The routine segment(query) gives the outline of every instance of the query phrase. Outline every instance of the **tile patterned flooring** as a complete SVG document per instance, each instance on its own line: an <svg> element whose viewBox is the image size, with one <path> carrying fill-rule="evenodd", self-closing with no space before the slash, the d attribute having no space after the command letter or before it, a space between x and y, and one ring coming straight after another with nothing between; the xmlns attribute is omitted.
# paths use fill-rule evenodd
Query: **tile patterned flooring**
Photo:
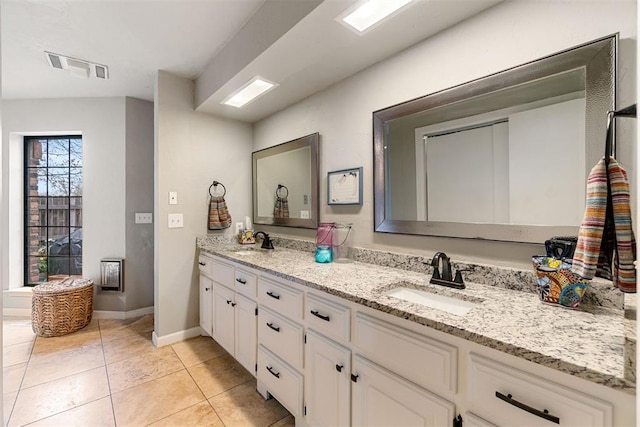
<svg viewBox="0 0 640 427"><path fill-rule="evenodd" d="M153 316L144 316L136 319L122 320L93 320L85 329L66 336L51 338L36 337L32 331L30 318L3 317L3 384L4 426L155 426L210 426L214 427L257 426L292 427L295 419L274 399L266 401L256 391L256 380L211 338L199 337L157 349L152 345Z"/></svg>

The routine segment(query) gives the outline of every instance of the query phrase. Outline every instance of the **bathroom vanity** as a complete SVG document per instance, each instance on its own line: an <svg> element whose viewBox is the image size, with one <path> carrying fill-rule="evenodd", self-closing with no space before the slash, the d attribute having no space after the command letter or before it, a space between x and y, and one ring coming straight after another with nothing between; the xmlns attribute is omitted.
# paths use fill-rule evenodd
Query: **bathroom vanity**
<svg viewBox="0 0 640 427"><path fill-rule="evenodd" d="M514 426L518 425L635 426L635 383L625 379L624 336L625 326L622 310L599 308L571 310L541 304L535 294L468 282L465 290L450 289L428 284L430 275L361 262L316 264L310 252L282 248L266 251L203 238L198 240L200 275L200 326L257 378L258 390L266 398L272 395L295 416L297 426L429 425ZM417 300L410 294L415 291L424 299Z"/></svg>

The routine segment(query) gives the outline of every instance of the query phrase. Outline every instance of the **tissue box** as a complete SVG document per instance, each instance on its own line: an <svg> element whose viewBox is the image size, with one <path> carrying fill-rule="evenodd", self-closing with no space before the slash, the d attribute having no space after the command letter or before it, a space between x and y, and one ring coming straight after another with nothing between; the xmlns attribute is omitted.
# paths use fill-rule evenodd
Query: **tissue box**
<svg viewBox="0 0 640 427"><path fill-rule="evenodd" d="M580 304L587 287L589 280L582 277L576 274L571 271L571 260L567 259L558 259L546 256L534 256L532 259L533 265L537 278L537 285L539 296L541 301L558 305L570 308L577 308Z"/></svg>
<svg viewBox="0 0 640 427"><path fill-rule="evenodd" d="M255 241L254 230L241 230L238 235L238 240L240 244L255 244Z"/></svg>

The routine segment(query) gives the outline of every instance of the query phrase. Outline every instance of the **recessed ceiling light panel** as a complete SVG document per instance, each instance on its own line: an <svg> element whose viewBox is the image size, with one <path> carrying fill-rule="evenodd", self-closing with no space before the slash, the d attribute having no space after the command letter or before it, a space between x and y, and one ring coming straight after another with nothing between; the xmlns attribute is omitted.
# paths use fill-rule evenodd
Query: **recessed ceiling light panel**
<svg viewBox="0 0 640 427"><path fill-rule="evenodd" d="M357 32L362 33L394 14L413 0L367 0L363 2L359 2L354 6L348 9L337 18L338 21L345 24L350 28L355 29Z"/></svg>
<svg viewBox="0 0 640 427"><path fill-rule="evenodd" d="M92 76L93 76L99 79L108 79L109 75L107 66L80 59L68 57L63 55L45 51L45 56L49 65L55 69L68 71L73 76L87 79Z"/></svg>
<svg viewBox="0 0 640 427"><path fill-rule="evenodd" d="M260 77L256 76L246 83L244 85L229 96L223 101L220 103L227 105L240 108L257 99L265 94L277 86L277 84Z"/></svg>

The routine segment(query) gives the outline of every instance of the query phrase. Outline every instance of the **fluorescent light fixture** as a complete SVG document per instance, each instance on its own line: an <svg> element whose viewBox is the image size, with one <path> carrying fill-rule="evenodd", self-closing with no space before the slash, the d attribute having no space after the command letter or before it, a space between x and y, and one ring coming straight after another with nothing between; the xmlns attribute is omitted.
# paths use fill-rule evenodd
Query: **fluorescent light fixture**
<svg viewBox="0 0 640 427"><path fill-rule="evenodd" d="M357 31L362 32L389 16L414 0L369 0L361 4L354 10L349 9L346 13L339 17L343 22L356 29Z"/></svg>
<svg viewBox="0 0 640 427"><path fill-rule="evenodd" d="M258 76L256 76L224 100L221 104L229 105L234 107L241 108L245 105L253 101L263 95L277 86L277 84L269 81Z"/></svg>

